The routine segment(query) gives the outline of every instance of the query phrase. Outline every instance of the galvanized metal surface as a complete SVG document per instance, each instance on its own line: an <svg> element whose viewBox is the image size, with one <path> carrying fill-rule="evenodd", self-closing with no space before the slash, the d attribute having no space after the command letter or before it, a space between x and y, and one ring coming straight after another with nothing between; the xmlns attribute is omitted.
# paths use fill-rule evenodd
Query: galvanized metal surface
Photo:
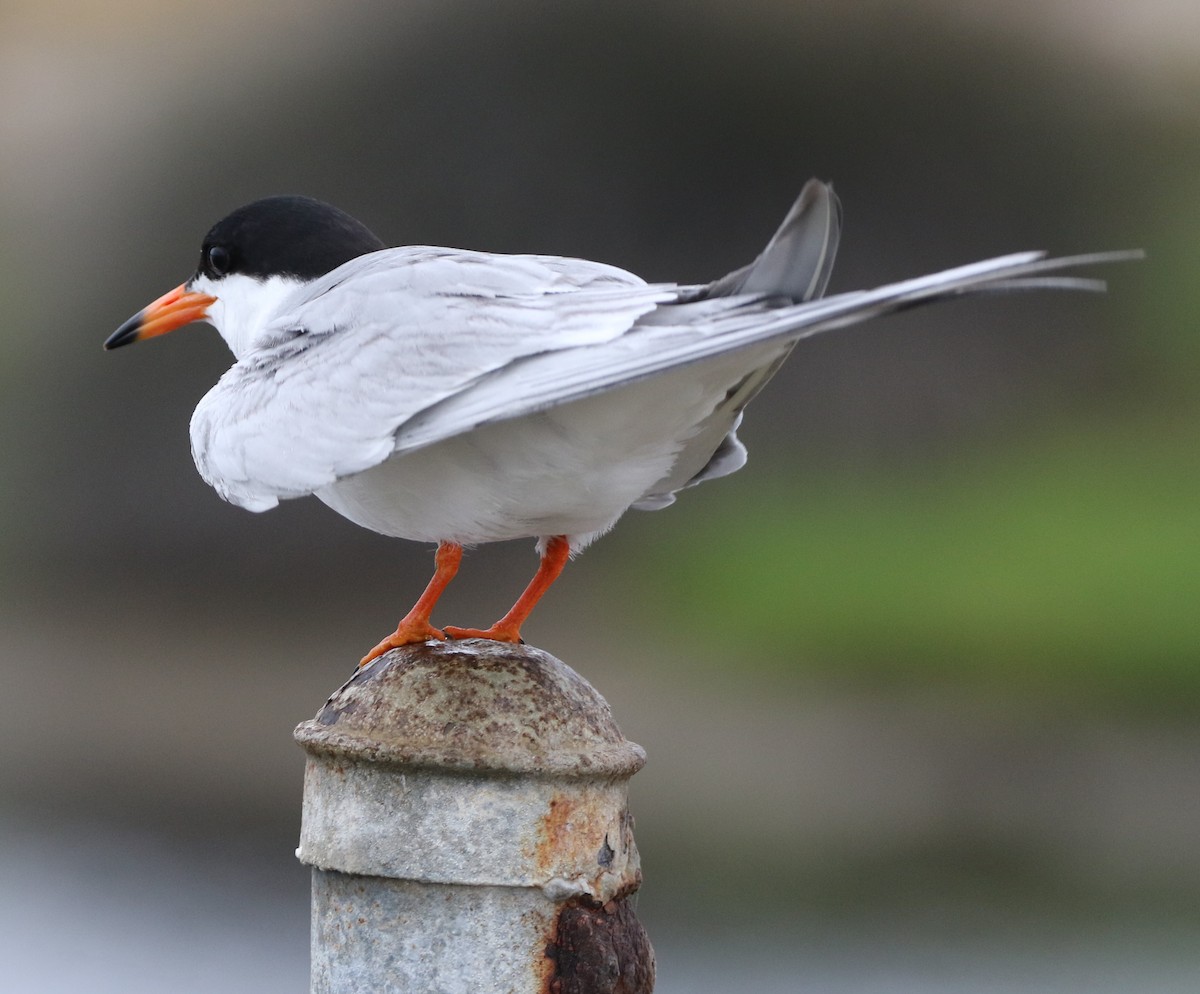
<svg viewBox="0 0 1200 994"><path fill-rule="evenodd" d="M315 757L306 767L305 800L299 855L304 862L321 868L431 882L543 887L556 896L587 894L604 903L637 881L640 868L625 808L627 793L626 782L582 780L566 783L530 777L458 774L448 776L424 769L400 772L384 779L370 764Z"/></svg>
<svg viewBox="0 0 1200 994"><path fill-rule="evenodd" d="M553 934L558 906L535 891L508 887L430 885L404 880L360 876L313 869L311 992L325 994L468 994L549 991L556 963L545 955L546 934Z"/></svg>
<svg viewBox="0 0 1200 994"><path fill-rule="evenodd" d="M623 738L603 697L566 665L538 649L474 640L413 646L391 652L355 674L295 736L308 753L299 858L314 866L312 991L327 994L465 991L644 994L653 988L653 954L625 899L637 889L642 874L627 807L627 781L645 762L643 750Z"/></svg>

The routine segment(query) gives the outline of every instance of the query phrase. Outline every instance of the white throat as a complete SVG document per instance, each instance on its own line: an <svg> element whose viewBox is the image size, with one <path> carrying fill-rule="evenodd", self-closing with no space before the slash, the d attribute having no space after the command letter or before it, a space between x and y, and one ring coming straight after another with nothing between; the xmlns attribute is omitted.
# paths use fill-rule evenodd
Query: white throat
<svg viewBox="0 0 1200 994"><path fill-rule="evenodd" d="M215 327L238 360L267 342L272 321L281 313L283 303L302 283L295 277L272 276L263 280L240 274L231 274L216 280L200 274L189 283L189 288L216 297L216 301L209 307L206 320Z"/></svg>

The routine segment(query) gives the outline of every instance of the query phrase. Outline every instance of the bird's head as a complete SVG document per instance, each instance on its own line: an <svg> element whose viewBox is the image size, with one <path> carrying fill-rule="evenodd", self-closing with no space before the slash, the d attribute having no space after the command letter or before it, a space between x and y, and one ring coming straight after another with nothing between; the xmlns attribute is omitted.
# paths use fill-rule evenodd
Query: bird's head
<svg viewBox="0 0 1200 994"><path fill-rule="evenodd" d="M255 333L289 293L352 259L386 247L369 229L340 209L308 197L279 196L259 200L239 208L213 226L203 240L198 268L186 282L166 293L121 325L103 344L107 350L167 333L202 319L215 326L238 358L253 346Z"/></svg>

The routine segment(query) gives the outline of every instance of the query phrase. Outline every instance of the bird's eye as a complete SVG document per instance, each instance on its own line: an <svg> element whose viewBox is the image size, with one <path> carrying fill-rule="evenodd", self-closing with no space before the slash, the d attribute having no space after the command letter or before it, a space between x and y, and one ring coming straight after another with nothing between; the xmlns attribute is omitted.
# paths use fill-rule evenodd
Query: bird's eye
<svg viewBox="0 0 1200 994"><path fill-rule="evenodd" d="M231 256L227 249L219 245L215 245L208 248L206 254L207 267L213 276L224 276L229 272L232 264Z"/></svg>

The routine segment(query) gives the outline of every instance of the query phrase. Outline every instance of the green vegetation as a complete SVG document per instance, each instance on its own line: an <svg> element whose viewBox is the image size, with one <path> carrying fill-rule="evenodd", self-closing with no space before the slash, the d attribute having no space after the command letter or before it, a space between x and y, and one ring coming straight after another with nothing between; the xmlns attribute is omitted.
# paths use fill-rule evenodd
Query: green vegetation
<svg viewBox="0 0 1200 994"><path fill-rule="evenodd" d="M1094 696L1195 702L1200 699L1200 454L1195 441L1195 417L1176 417L1172 423L1077 426L1018 450L985 453L952 466L924 467L909 480L882 476L795 481L758 479L748 509L746 493L732 494L662 519L656 543L664 573L650 576L681 628L726 628L732 638L785 665L904 679L906 674L1022 685L1061 684ZM704 533L721 536L720 542L697 540Z"/></svg>

